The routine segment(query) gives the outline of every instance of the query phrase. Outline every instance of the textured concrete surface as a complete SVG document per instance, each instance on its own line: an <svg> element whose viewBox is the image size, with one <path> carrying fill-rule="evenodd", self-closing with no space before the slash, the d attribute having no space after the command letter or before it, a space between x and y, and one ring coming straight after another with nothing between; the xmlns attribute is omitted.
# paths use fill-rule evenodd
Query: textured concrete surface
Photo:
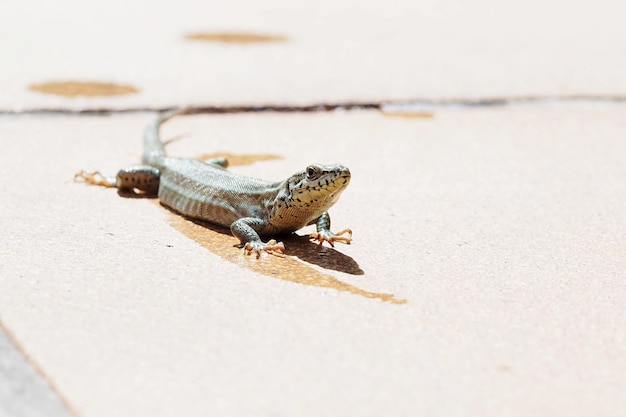
<svg viewBox="0 0 626 417"><path fill-rule="evenodd" d="M140 138L150 114L103 117L2 117L0 134L6 138L0 171L3 181L2 252L0 305L3 320L81 416L258 415L504 415L623 416L626 412L626 369L625 290L626 108L611 106L440 111L431 118L392 117L377 113L204 115L176 118L164 127L164 138L181 138L168 146L170 153L189 157L215 152L283 157L232 168L239 172L265 178L283 178L311 161L341 161L351 168L354 179L332 213L335 228L352 227L355 244L318 252L316 246L296 241L286 244L293 257L244 258L228 236L212 230L198 231L151 200L120 198L115 191L71 182L74 172L85 167L110 172L139 160ZM313 278L298 282L302 270Z"/></svg>
<svg viewBox="0 0 626 417"><path fill-rule="evenodd" d="M624 3L616 0L503 2L494 0L417 2L410 0L375 2L325 0L308 3L281 0L210 2L182 0L175 4L137 0L112 0L102 3L60 0L53 3L38 1L6 2L0 9L0 38L10 40L3 44L0 71L0 110L39 109L157 107L188 104L225 105L304 104L355 101L413 100L419 98L472 98L544 95L575 95L626 96L626 86L623 18L626 10ZM91 81L137 88L139 93L120 96L70 99L29 90L29 86L55 82ZM187 38L203 33L205 41Z"/></svg>

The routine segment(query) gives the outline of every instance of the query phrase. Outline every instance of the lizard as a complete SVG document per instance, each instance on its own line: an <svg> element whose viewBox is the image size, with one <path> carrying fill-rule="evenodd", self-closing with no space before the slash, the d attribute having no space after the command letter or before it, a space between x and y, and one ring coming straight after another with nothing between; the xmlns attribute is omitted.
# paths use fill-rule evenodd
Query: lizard
<svg viewBox="0 0 626 417"><path fill-rule="evenodd" d="M218 158L205 161L167 156L159 131L162 124L176 115L183 114L184 110L177 109L159 114L147 127L144 134L144 147L141 165L121 169L115 177L102 175L99 171L92 172L82 171L75 175L75 180L94 185L117 188L120 193L135 193L158 198L161 204L186 217L197 219L230 229L232 235L238 238L245 254L255 253L258 259L262 252L276 254L285 252L284 244L273 239L265 242L260 238L294 232L308 225L316 224L316 231L308 237L322 245L325 241L333 247L335 242L350 244L352 240L352 232L349 228L335 234L330 229L330 218L328 211L348 185L351 178L350 169L340 164L326 165L315 163L296 173L285 180L274 182L243 176L227 170L228 162L226 158Z"/></svg>

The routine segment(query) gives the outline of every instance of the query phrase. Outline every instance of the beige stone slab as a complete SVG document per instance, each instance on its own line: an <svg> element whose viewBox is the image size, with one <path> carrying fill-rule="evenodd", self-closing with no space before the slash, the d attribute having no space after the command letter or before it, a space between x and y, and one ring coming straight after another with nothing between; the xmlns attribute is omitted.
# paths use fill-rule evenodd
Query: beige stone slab
<svg viewBox="0 0 626 417"><path fill-rule="evenodd" d="M71 182L75 170L95 167L108 173L139 160L142 129L151 118L149 114L105 117L0 117L2 194L0 286L0 316L81 416L258 415L345 416L494 415L622 416L626 411L626 351L624 266L626 262L626 168L625 153L626 111L620 106L437 112L433 118L390 117L377 113L204 115L174 119L164 127L164 138L183 137L167 147L172 154L189 157L219 151L248 155L271 154L285 157L232 168L238 172L266 178L282 178L312 161L346 163L354 179L332 212L334 228L352 227L355 244L311 254L304 261L277 258L247 259L226 239L214 250L216 232L207 229L199 236L151 200L119 198L114 191ZM291 274L312 270L329 278L293 283ZM287 249L307 253L302 244L287 241ZM371 294L393 294L394 299L384 303ZM362 272L340 267L354 262ZM335 259L339 266L329 267L322 259Z"/></svg>
<svg viewBox="0 0 626 417"><path fill-rule="evenodd" d="M4 39L0 69L0 110L17 110L37 108L56 109L162 107L187 104L206 105L288 105L356 101L410 100L422 98L473 98L541 95L563 96L574 95L626 96L624 39L626 35L622 17L626 11L623 1L609 0L590 2L543 1L503 2L494 0L419 2L404 0L377 3L351 0L304 2L291 2L286 0L209 2L182 0L173 7L169 3L140 0L112 0L102 3L62 0L54 2L28 1L6 3L0 15L0 36ZM77 81L111 83L138 88L140 93L108 97L62 97L29 90L29 86L49 82L73 82ZM248 35L284 37L283 42L207 42L187 40L184 36L197 33L213 35Z"/></svg>

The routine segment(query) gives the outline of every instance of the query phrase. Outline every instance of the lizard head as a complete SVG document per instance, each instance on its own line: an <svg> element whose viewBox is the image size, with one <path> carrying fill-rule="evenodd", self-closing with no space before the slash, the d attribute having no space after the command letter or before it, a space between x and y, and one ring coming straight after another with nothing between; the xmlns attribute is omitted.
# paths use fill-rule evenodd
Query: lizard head
<svg viewBox="0 0 626 417"><path fill-rule="evenodd" d="M337 164L332 165L312 164L303 171L297 172L288 179L278 198L280 202L279 206L286 207L290 217L308 223L314 220L334 204L350 182L351 176L349 169L343 165Z"/></svg>

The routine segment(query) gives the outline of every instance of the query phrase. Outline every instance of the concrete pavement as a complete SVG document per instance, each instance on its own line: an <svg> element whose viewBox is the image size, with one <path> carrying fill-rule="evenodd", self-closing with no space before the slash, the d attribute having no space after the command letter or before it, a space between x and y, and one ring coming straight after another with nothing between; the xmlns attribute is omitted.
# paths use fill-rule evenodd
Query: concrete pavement
<svg viewBox="0 0 626 417"><path fill-rule="evenodd" d="M288 416L473 415L626 416L626 351L624 266L626 262L626 116L620 3L605 1L593 5L527 2L522 6L483 2L393 3L365 6L347 1L310 5L281 2L182 3L175 8L138 1L107 3L106 7L67 1L51 6L29 2L12 5L12 14L0 13L0 31L8 40L0 73L0 116L2 199L0 257L0 415L149 416ZM154 115L146 109L186 105L229 106L334 104L391 102L395 114L361 110L326 112L204 114L174 118L162 128L171 155L200 158L228 154L235 172L267 179L282 179L312 162L341 162L351 168L353 181L331 212L334 229L352 228L354 244L321 249L298 236L285 240L287 257L245 258L229 233L182 219L150 199L122 198L113 190L73 183L73 174L84 168L111 173L140 161L142 130ZM488 107L494 97L512 102L518 97L553 96L557 101ZM472 107L436 104L441 98L480 104ZM406 100L431 99L431 106L404 106ZM76 111L111 111L109 116L72 115ZM596 99L572 102L572 94Z"/></svg>

